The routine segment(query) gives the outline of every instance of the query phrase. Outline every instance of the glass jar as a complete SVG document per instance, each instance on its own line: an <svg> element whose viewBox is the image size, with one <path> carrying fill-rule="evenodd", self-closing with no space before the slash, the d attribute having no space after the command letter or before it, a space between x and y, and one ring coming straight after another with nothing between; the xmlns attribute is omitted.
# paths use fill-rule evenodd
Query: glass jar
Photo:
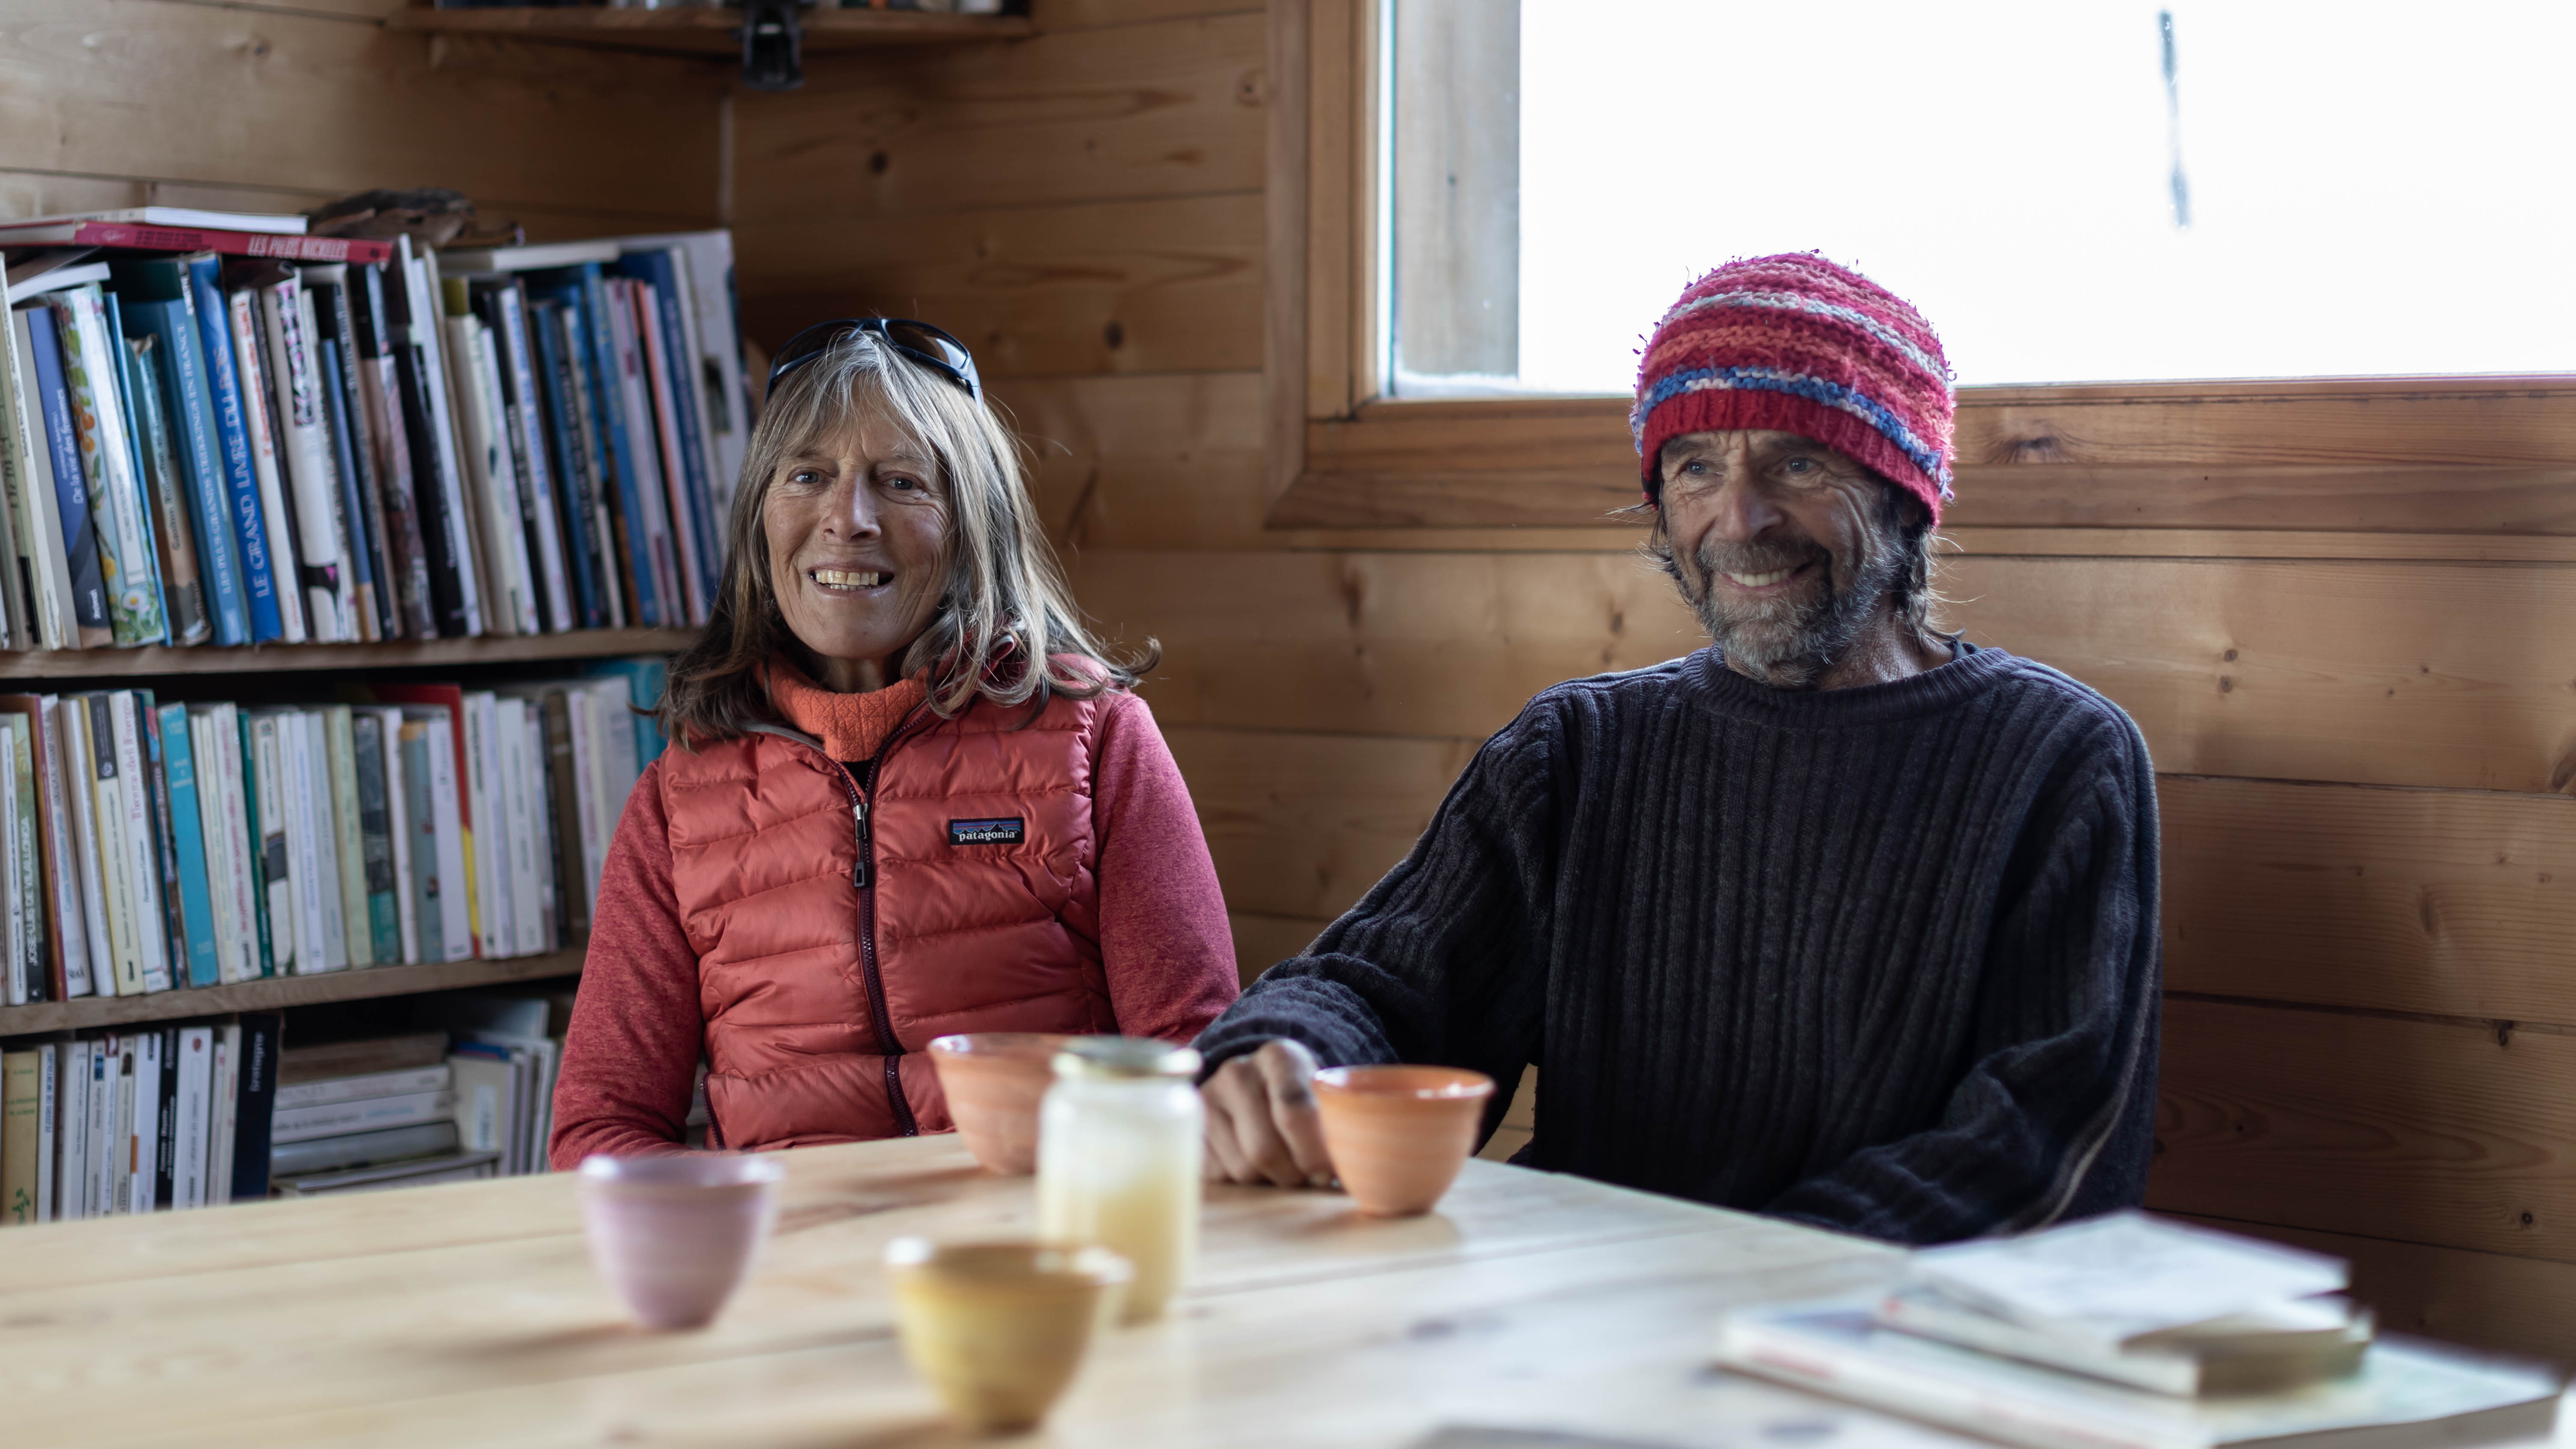
<svg viewBox="0 0 2576 1449"><path fill-rule="evenodd" d="M1086 1037L1069 1042L1053 1059L1054 1079L1041 1110L1038 1186L1040 1236L1054 1244L1103 1246L1126 1258L1134 1269L1121 1316L1130 1323L1156 1318L1187 1275L1195 1256L1203 1153L1203 1107L1193 1080L1201 1061L1196 1051L1156 1040L1124 1037Z"/></svg>

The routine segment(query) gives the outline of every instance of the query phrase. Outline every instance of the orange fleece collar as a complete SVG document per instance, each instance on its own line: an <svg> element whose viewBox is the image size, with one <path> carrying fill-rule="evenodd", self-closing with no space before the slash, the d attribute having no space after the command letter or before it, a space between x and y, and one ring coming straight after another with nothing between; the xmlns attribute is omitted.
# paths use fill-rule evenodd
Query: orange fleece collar
<svg viewBox="0 0 2576 1449"><path fill-rule="evenodd" d="M927 696L925 675L916 674L876 691L848 694L831 691L813 682L791 661L781 656L770 663L767 680L772 703L792 726L821 740L833 759L852 762L871 759L887 737Z"/></svg>

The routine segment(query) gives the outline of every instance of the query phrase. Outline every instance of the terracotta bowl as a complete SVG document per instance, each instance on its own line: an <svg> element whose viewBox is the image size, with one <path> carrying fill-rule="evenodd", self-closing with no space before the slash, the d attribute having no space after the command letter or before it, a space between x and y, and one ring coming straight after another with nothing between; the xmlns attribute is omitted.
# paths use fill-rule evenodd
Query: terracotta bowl
<svg viewBox="0 0 2576 1449"><path fill-rule="evenodd" d="M1070 1036L1038 1033L977 1033L939 1037L928 1046L952 1117L967 1147L985 1168L1001 1175L1028 1175L1036 1171L1041 1100L1052 1081L1052 1057Z"/></svg>
<svg viewBox="0 0 2576 1449"><path fill-rule="evenodd" d="M1025 1429L1038 1423L1072 1380L1094 1337L1104 1331L1130 1270L1126 1260L1100 1247L1070 1248L1032 1242L937 1244L917 1237L892 1242L886 1252L902 1345L915 1370L928 1380L963 1426L980 1434Z"/></svg>
<svg viewBox="0 0 2576 1449"><path fill-rule="evenodd" d="M1339 1180L1362 1212L1379 1217L1427 1213L1449 1189L1471 1151L1494 1084L1491 1078L1475 1071L1437 1066L1391 1065L1329 1068L1318 1073L1315 1082L1327 1148Z"/></svg>
<svg viewBox="0 0 2576 1449"><path fill-rule="evenodd" d="M743 1279L774 1224L784 1167L775 1155L694 1154L625 1158L594 1155L583 1162L579 1175L586 1234L594 1264L643 1326L656 1329L696 1328L711 1322Z"/></svg>

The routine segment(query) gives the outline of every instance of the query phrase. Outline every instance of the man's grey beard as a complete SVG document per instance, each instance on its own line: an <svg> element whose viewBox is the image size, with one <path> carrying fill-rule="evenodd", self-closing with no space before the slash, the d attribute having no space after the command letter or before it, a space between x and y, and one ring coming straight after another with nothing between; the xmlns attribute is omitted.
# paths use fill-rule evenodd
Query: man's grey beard
<svg viewBox="0 0 2576 1449"><path fill-rule="evenodd" d="M1844 656L1893 589L1901 564L1894 540L1875 529L1864 536L1862 551L1847 581L1835 580L1832 555L1815 543L1737 545L1709 539L1693 556L1696 568L1672 571L1703 627L1731 664L1779 689L1810 689ZM1802 599L1730 605L1714 581L1720 573L1755 574L1793 567L1812 561L1823 571L1824 592Z"/></svg>

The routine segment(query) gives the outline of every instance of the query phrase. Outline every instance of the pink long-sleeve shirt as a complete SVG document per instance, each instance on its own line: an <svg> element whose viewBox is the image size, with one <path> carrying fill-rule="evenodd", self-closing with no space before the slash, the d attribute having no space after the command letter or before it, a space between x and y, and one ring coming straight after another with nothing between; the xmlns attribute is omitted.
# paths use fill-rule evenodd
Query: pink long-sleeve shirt
<svg viewBox="0 0 2576 1449"><path fill-rule="evenodd" d="M697 959L677 913L668 827L657 760L632 791L610 847L555 1096L550 1160L565 1170L592 1154L637 1155L680 1150L704 1037ZM1237 969L1221 890L1183 778L1144 702L1130 694L1111 695L1099 730L1093 796L1099 943L1114 1014L1126 1034L1188 1042L1239 995ZM837 754L851 745L837 721L827 741Z"/></svg>

